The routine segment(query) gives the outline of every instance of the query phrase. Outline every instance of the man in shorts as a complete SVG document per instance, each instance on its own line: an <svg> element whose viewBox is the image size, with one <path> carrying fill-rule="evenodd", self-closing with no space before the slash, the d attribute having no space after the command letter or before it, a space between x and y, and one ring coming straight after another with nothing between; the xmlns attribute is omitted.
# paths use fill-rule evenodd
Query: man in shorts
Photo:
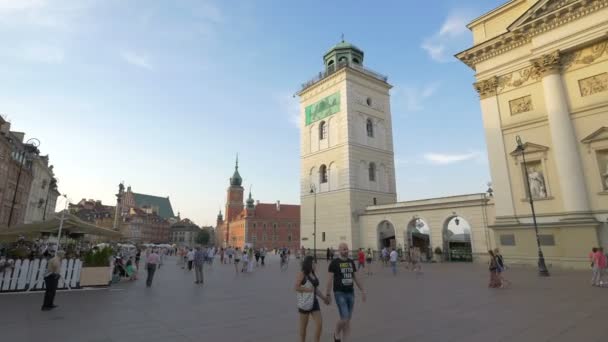
<svg viewBox="0 0 608 342"><path fill-rule="evenodd" d="M355 262L348 257L349 253L348 245L345 243L341 243L338 249L339 257L331 261L328 269L329 273L328 278L326 295L329 299L330 293L333 286L334 294L340 317L333 334L334 341L338 342L350 335L350 322L352 315L354 304L354 283L359 289L364 303L366 300L366 295L363 289L362 284L356 276L356 269Z"/></svg>

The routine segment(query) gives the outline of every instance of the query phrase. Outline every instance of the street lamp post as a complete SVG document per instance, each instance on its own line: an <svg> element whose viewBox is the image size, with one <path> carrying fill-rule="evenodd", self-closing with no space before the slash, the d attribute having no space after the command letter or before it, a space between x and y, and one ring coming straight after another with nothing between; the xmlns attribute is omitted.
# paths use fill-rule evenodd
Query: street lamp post
<svg viewBox="0 0 608 342"><path fill-rule="evenodd" d="M544 256L542 251L540 242L538 229L535 212L533 197L531 191L528 174L527 166L525 158L525 147L519 135L516 136L517 150L521 153L525 175L524 176L525 180L528 199L530 204L533 221L535 232L538 251L538 267L540 276L550 276L549 272L546 266Z"/></svg>
<svg viewBox="0 0 608 342"><path fill-rule="evenodd" d="M61 195L64 197L66 201L64 210L62 210L62 214L60 219L60 223L58 232L57 243L56 252L59 251L60 247L60 242L63 226L65 217L65 213L67 210L69 201L66 194Z"/></svg>
<svg viewBox="0 0 608 342"><path fill-rule="evenodd" d="M15 190L13 196L10 212L9 211L8 226L11 226L14 209L16 203L16 199L21 176L23 167L25 161L28 145L33 146L35 151L40 144L40 141L35 138L29 138L24 145L24 148L20 156L19 161L20 164L16 182Z"/></svg>
<svg viewBox="0 0 608 342"><path fill-rule="evenodd" d="M317 208L316 195L316 189L314 185L315 184L311 184L310 191L311 194L313 194L314 201L313 232L313 254L315 265L317 262L317 258L316 243L317 239L316 234Z"/></svg>

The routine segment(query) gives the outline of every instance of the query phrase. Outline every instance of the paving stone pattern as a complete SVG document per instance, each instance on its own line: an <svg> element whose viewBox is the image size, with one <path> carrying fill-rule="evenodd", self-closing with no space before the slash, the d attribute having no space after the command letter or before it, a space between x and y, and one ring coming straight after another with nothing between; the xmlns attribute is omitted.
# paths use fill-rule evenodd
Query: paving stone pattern
<svg viewBox="0 0 608 342"><path fill-rule="evenodd" d="M42 293L0 295L0 341L112 342L203 341L298 341L296 299L292 290L298 261L292 258L288 271L280 272L278 258L273 255L266 268L259 268L252 274L235 274L233 265L205 266L205 285L194 284L194 274L177 267L173 257L158 271L152 288L145 288L145 274L140 274L140 281L119 283L108 290L60 292L56 297L57 310L41 312ZM487 288L487 270L481 265L452 263L425 265L424 275L416 275L401 268L395 278L388 269L376 264L375 274L369 278L362 273L369 300L363 304L358 296L355 306L352 341L571 341L588 342L608 339L608 289L589 287L590 272L552 270L551 278L539 278L532 268L510 269L506 274L513 282L513 287L501 290ZM324 320L323 341L331 341L331 332L337 319L337 309L333 304L321 307ZM321 281L326 279L327 261L319 261ZM312 340L312 325L307 340Z"/></svg>

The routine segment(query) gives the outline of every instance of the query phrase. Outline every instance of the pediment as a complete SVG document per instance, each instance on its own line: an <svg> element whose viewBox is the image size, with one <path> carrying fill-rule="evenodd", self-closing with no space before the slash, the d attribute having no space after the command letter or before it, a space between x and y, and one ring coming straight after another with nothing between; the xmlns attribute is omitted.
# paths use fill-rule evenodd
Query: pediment
<svg viewBox="0 0 608 342"><path fill-rule="evenodd" d="M589 144L593 142L603 140L607 140L608 138L608 127L604 126L603 126L589 135L580 141L583 143L588 144Z"/></svg>
<svg viewBox="0 0 608 342"><path fill-rule="evenodd" d="M534 22L538 22L541 23L548 19L567 13L570 9L570 7L580 6L579 2L584 2L587 0L540 0L535 4L516 20L508 27L509 32L526 26Z"/></svg>
<svg viewBox="0 0 608 342"><path fill-rule="evenodd" d="M522 145L526 154L531 154L536 153L538 152L543 153L549 150L549 147L533 143L527 142ZM517 148L509 154L514 157L521 155L521 151Z"/></svg>

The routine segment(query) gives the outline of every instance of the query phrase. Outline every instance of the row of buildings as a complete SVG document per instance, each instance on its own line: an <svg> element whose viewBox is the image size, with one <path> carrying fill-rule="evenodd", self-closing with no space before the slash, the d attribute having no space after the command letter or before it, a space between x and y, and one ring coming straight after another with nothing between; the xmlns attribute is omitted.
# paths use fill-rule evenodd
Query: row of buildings
<svg viewBox="0 0 608 342"><path fill-rule="evenodd" d="M25 132L11 131L11 123L0 116L0 227L6 227L24 223L43 221L49 219L55 210L57 199L60 194L57 187L57 180L53 171L53 166L49 164L49 155L40 155L39 142L36 138L25 140Z"/></svg>
<svg viewBox="0 0 608 342"><path fill-rule="evenodd" d="M201 228L188 219L181 219L179 213L175 216L169 197L161 197L133 192L130 186L125 189L121 183L117 197L116 205L105 205L99 200L83 199L76 203L70 203L69 211L81 219L99 226L120 231L123 236L123 240L136 244L147 243L169 243L184 246L193 246L196 242L196 237L201 230L207 230L210 235L210 241L214 241L213 230L210 226Z"/></svg>

